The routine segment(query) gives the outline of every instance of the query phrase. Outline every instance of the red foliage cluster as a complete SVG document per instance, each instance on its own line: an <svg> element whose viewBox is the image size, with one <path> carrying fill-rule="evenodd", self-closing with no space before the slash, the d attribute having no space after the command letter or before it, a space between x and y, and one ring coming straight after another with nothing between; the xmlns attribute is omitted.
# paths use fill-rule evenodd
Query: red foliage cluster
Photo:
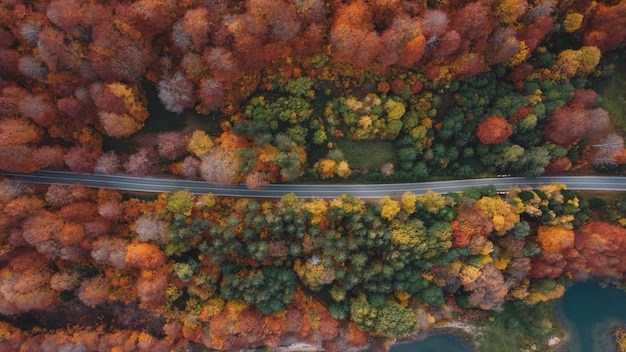
<svg viewBox="0 0 626 352"><path fill-rule="evenodd" d="M609 276L619 280L623 280L626 274L626 261L623 260L626 256L626 229L619 226L603 222L589 222L576 230L575 248L586 261L585 269L598 276Z"/></svg>
<svg viewBox="0 0 626 352"><path fill-rule="evenodd" d="M593 138L608 128L610 121L609 116L607 111L601 108L592 108L597 95L593 91L583 90L577 90L572 100L565 106L558 108L548 119L545 127L546 137L556 144L566 147L579 140Z"/></svg>
<svg viewBox="0 0 626 352"><path fill-rule="evenodd" d="M482 144L487 144L494 145L503 143L510 137L513 132L513 128L509 122L505 118L493 115L479 123L476 131L476 135Z"/></svg>
<svg viewBox="0 0 626 352"><path fill-rule="evenodd" d="M529 106L525 106L520 108L513 114L513 115L510 119L511 122L517 122L522 120L527 116L533 112L533 108Z"/></svg>
<svg viewBox="0 0 626 352"><path fill-rule="evenodd" d="M626 3L621 2L613 6L609 6L602 4L597 5L598 9L591 21L590 27L584 37L584 44L598 47L602 52L614 49L623 44L626 39Z"/></svg>
<svg viewBox="0 0 626 352"><path fill-rule="evenodd" d="M463 248L470 246L472 238L479 236L488 237L493 230L493 224L487 216L477 204L471 207L457 207L457 216L453 224L454 231L453 232L452 242L456 247Z"/></svg>

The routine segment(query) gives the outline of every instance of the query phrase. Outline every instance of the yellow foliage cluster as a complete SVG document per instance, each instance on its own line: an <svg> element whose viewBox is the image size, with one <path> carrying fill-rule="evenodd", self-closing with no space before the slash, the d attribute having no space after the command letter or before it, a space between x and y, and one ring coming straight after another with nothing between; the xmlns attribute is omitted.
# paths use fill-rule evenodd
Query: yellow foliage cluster
<svg viewBox="0 0 626 352"><path fill-rule="evenodd" d="M408 306L409 302L412 297L410 294L404 291L395 291L394 293L394 297L395 297L397 302L402 306L406 308Z"/></svg>
<svg viewBox="0 0 626 352"><path fill-rule="evenodd" d="M480 254L484 256L487 256L494 251L494 247L493 242L490 241L486 241L486 242L482 249L481 250Z"/></svg>
<svg viewBox="0 0 626 352"><path fill-rule="evenodd" d="M514 67L526 61L527 58L529 54L529 49L525 42L524 41L520 41L518 48L518 50L514 56L510 58L507 64L511 67Z"/></svg>
<svg viewBox="0 0 626 352"><path fill-rule="evenodd" d="M498 235L502 235L511 229L520 221L519 210L508 202L499 197L483 197L475 203L483 210L488 217L492 220L494 228L497 231Z"/></svg>
<svg viewBox="0 0 626 352"><path fill-rule="evenodd" d="M543 225L538 228L537 242L545 252L555 253L574 246L575 235L573 230L560 226L549 226Z"/></svg>
<svg viewBox="0 0 626 352"><path fill-rule="evenodd" d="M372 117L369 115L365 115L360 117L358 122L358 126L363 129L367 129L371 127L372 123Z"/></svg>
<svg viewBox="0 0 626 352"><path fill-rule="evenodd" d="M416 203L418 199L418 196L411 192L407 192L409 191L403 193L401 198L402 210L403 210L408 214L412 214L415 212L416 208Z"/></svg>
<svg viewBox="0 0 626 352"><path fill-rule="evenodd" d="M496 9L494 14L497 19L502 23L511 25L515 24L518 19L525 13L528 8L528 3L524 0L503 0Z"/></svg>
<svg viewBox="0 0 626 352"><path fill-rule="evenodd" d="M391 230L392 236L391 240L392 244L402 246L411 247L415 246L419 243L420 239L418 233L410 225L411 222L398 225L394 225Z"/></svg>
<svg viewBox="0 0 626 352"><path fill-rule="evenodd" d="M404 104L400 102L398 102L392 99L388 99L384 106L384 107L387 113L388 120L395 120L399 119L405 114L406 110L406 108Z"/></svg>
<svg viewBox="0 0 626 352"><path fill-rule="evenodd" d="M200 157L206 154L210 151L214 144L210 137L204 131L200 130L195 130L192 134L189 140L187 147L188 151L194 154L195 156Z"/></svg>
<svg viewBox="0 0 626 352"><path fill-rule="evenodd" d="M571 14L567 14L563 22L564 28L566 32L573 32L577 30L581 27L583 20L583 15L579 13L569 13Z"/></svg>
<svg viewBox="0 0 626 352"><path fill-rule="evenodd" d="M445 197L429 189L423 196L418 196L417 199L425 205L427 212L435 214L437 213L446 206L446 201Z"/></svg>
<svg viewBox="0 0 626 352"><path fill-rule="evenodd" d="M392 199L388 196L386 196L379 201L382 207L381 216L385 218L390 221L392 221L401 209L398 201Z"/></svg>
<svg viewBox="0 0 626 352"><path fill-rule="evenodd" d="M343 194L338 198L336 198L330 201L330 206L343 209L346 213L363 213L365 208L363 202L359 199L351 195Z"/></svg>
<svg viewBox="0 0 626 352"><path fill-rule="evenodd" d="M461 283L465 286L466 286L472 283L478 279L481 275L481 271L480 269L476 267L471 265L467 264L463 265L460 271L460 277Z"/></svg>
<svg viewBox="0 0 626 352"><path fill-rule="evenodd" d="M520 300L522 300L528 297L530 293L529 294L528 290L530 286L530 281L529 279L525 279L517 286L516 286L509 291L511 297Z"/></svg>
<svg viewBox="0 0 626 352"><path fill-rule="evenodd" d="M127 137L138 131L143 127L143 123L138 121L130 115L126 113L122 114L104 111L99 111L98 114L99 119L107 135L117 138L122 138Z"/></svg>
<svg viewBox="0 0 626 352"><path fill-rule="evenodd" d="M496 268L501 271L504 271L507 267L511 259L507 257L499 257L495 259L493 263Z"/></svg>
<svg viewBox="0 0 626 352"><path fill-rule="evenodd" d="M142 100L137 87L129 86L119 82L108 83L107 87L115 96L123 98L125 104L128 109L126 113L117 113L102 111L98 113L104 128L108 135L118 138L126 137L140 130L143 126L143 122L147 119L149 115L144 103Z"/></svg>
<svg viewBox="0 0 626 352"><path fill-rule="evenodd" d="M330 159L323 158L318 161L314 164L314 168L318 171L319 175L322 179L325 179L333 177L337 169L337 164L334 160Z"/></svg>
<svg viewBox="0 0 626 352"><path fill-rule="evenodd" d="M335 279L334 270L326 268L320 263L314 263L310 260L303 262L299 259L296 259L294 263L294 270L304 284L313 290L317 290L323 285L331 283Z"/></svg>
<svg viewBox="0 0 626 352"><path fill-rule="evenodd" d="M221 297L217 296L208 300L205 304L203 304L199 319L203 322L207 322L218 314L222 312L226 305L226 302Z"/></svg>
<svg viewBox="0 0 626 352"><path fill-rule="evenodd" d="M259 156L258 158L259 162L263 163L274 162L278 153L278 149L271 144L269 143L268 143L263 146L255 146L255 150L259 152Z"/></svg>
<svg viewBox="0 0 626 352"><path fill-rule="evenodd" d="M613 334L614 340L617 346L617 352L626 352L626 328L622 327L618 327L613 330Z"/></svg>
<svg viewBox="0 0 626 352"><path fill-rule="evenodd" d="M325 218L328 208L328 202L323 199L316 199L318 200L311 201L304 204L305 209L312 213L312 217L310 223L313 225L317 225Z"/></svg>
<svg viewBox="0 0 626 352"><path fill-rule="evenodd" d="M381 105L382 101L376 94L370 93L365 97L362 101L353 96L346 98L345 103L350 110L354 112L361 112L368 111L371 107Z"/></svg>
<svg viewBox="0 0 626 352"><path fill-rule="evenodd" d="M337 166L337 171L336 169L337 176L338 176L345 179L349 177L350 176L352 172L347 161L345 160L341 160Z"/></svg>
<svg viewBox="0 0 626 352"><path fill-rule="evenodd" d="M584 77L594 72L597 65L599 64L601 56L601 52L596 46L582 46L579 50L567 49L560 53L556 62L555 62L553 71L557 74L558 77L569 79L575 76L580 76Z"/></svg>
<svg viewBox="0 0 626 352"><path fill-rule="evenodd" d="M523 302L528 305L531 305L536 303L543 302L555 299L562 297L565 291L565 287L557 284L556 288L545 295L539 292L535 291L530 292L526 297Z"/></svg>
<svg viewBox="0 0 626 352"><path fill-rule="evenodd" d="M530 188L523 189L526 191L533 193L534 197L523 202L521 200L518 195L522 190L520 189L514 189L509 194L511 197L517 200L521 207L523 207L522 211L529 215L537 217L543 215L543 211L539 208L542 206L548 207L551 201L552 201L558 204L565 204L565 198L561 191L567 189L565 185L561 183L555 183L551 184L545 185L536 188L546 194L546 199L542 199ZM548 210L548 216L549 214L552 220L543 222L549 225L559 225L571 229L574 219L574 215L558 215L552 210ZM566 204L578 207L579 205L579 199L576 197L567 200Z"/></svg>

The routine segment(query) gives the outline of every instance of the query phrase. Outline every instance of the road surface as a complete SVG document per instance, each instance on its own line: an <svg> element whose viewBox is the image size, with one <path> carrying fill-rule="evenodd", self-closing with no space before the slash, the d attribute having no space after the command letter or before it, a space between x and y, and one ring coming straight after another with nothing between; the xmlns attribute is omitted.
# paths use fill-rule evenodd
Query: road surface
<svg viewBox="0 0 626 352"><path fill-rule="evenodd" d="M533 179L528 179L521 177L511 177L412 183L384 184L334 185L286 184L271 184L266 189L258 191L248 189L242 185L235 187L215 186L202 181L197 181L151 177L140 177L125 175L79 174L63 171L40 171L29 174L24 174L0 172L0 175L4 175L30 183L41 184L74 184L79 183L89 187L101 188L109 188L128 191L161 193L182 189L188 189L191 193L198 194L212 193L219 196L259 198L279 198L289 193L294 193L300 198L335 198L342 194L350 194L362 199L374 199L386 196L400 196L403 192L410 191L418 195L424 194L428 189L441 194L452 192L459 192L469 187L477 187L493 185L500 191L505 191L515 186L529 186L534 187L544 184L556 182L564 183L571 190L626 191L626 177L618 176L562 176L540 177Z"/></svg>

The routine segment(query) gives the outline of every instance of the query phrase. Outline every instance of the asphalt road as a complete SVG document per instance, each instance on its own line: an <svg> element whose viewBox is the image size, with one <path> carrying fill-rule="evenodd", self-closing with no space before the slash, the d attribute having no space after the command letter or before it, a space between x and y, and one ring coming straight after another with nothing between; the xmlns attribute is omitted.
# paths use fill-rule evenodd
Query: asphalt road
<svg viewBox="0 0 626 352"><path fill-rule="evenodd" d="M410 191L418 195L424 194L428 189L441 194L452 192L459 192L471 186L478 187L489 185L494 185L499 191L505 191L515 186L536 186L556 182L564 183L569 189L580 190L626 191L626 177L616 176L564 176L542 177L531 179L519 177L489 178L431 182L388 184L330 185L288 184L271 184L266 189L258 191L250 190L243 185L232 187L215 186L202 181L196 181L150 177L139 177L123 175L81 174L62 171L40 171L30 174L24 174L0 172L0 174L34 184L74 184L79 183L89 187L106 188L129 191L162 193L182 189L188 189L191 193L200 194L211 193L220 196L268 198L279 198L289 193L294 193L300 198L335 198L342 194L350 194L359 198L370 199L382 198L387 195L392 196L399 196L406 191Z"/></svg>

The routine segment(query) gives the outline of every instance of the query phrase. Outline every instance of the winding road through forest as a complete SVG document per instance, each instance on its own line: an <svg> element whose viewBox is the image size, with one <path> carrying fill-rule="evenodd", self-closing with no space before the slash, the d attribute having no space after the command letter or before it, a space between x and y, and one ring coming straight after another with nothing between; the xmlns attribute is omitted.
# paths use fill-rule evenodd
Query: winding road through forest
<svg viewBox="0 0 626 352"><path fill-rule="evenodd" d="M39 171L27 174L0 172L0 174L29 183L40 184L82 184L86 186L109 188L120 190L142 192L168 192L181 189L187 189L192 193L199 194L212 193L219 196L264 198L279 198L289 193L293 193L300 198L335 198L342 194L350 194L362 199L374 199L386 196L399 196L404 192L408 190L420 196L429 190L442 194L453 192L459 192L469 187L478 187L493 185L501 192L517 186L529 186L533 187L554 182L564 183L571 190L626 191L626 177L620 176L547 176L530 179L519 177L509 177L413 183L379 184L362 184L354 185L342 184L324 185L306 184L272 184L262 190L249 190L243 184L236 187L218 186L212 185L202 181L196 181L166 178L128 176L130 175L79 174L63 171Z"/></svg>

